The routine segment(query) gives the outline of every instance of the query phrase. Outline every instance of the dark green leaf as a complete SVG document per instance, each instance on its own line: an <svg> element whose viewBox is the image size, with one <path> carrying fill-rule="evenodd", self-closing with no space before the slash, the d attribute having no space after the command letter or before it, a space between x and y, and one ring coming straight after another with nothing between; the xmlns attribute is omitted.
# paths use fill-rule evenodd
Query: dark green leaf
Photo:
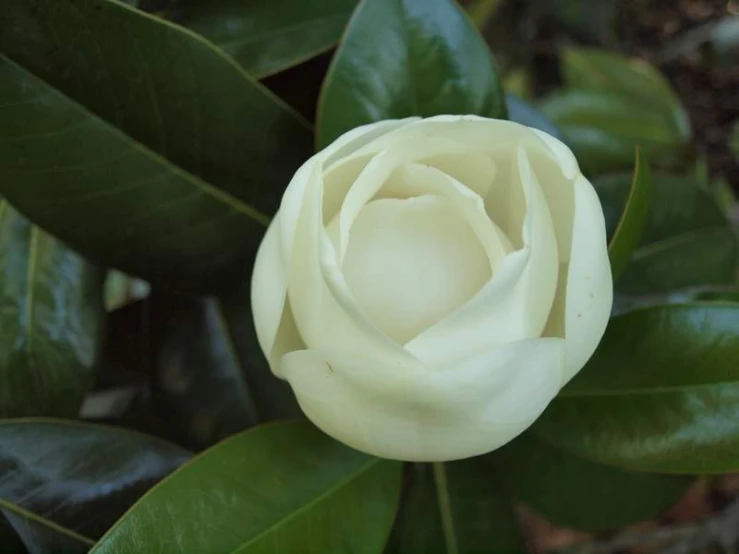
<svg viewBox="0 0 739 554"><path fill-rule="evenodd" d="M631 167L634 147L639 144L653 163L663 165L678 165L683 163L690 136L689 121L677 95L659 71L642 60L629 58L607 51L590 48L570 48L565 50L562 61L562 71L565 82L565 90L546 99L542 106L543 111L561 128L585 171L594 174Z"/></svg>
<svg viewBox="0 0 739 554"><path fill-rule="evenodd" d="M609 91L622 95L655 110L664 118L664 122L672 127L676 135L687 138L690 134L690 127L688 117L677 94L672 88L666 78L654 67L643 60L636 58L629 58L613 52L591 48L571 48L564 50L562 61L562 73L567 88L572 89Z"/></svg>
<svg viewBox="0 0 739 554"><path fill-rule="evenodd" d="M701 285L725 285L735 282L739 251L735 234L709 192L697 186L691 179L657 173L652 176L651 204L644 231L639 245L634 252L629 265L618 284L619 291L631 295L642 295ZM595 179L594 184L603 204L609 236L613 234L629 192L631 177L625 173Z"/></svg>
<svg viewBox="0 0 739 554"><path fill-rule="evenodd" d="M0 421L0 507L31 552L86 552L94 543L132 503L152 485L189 458L189 453L181 448L148 436L120 429L58 420L27 419Z"/></svg>
<svg viewBox="0 0 739 554"><path fill-rule="evenodd" d="M156 377L155 401L163 407L163 412L186 436L195 448L208 447L230 435L264 421L282 417L295 417L301 414L289 385L272 374L261 354L252 325L247 286L243 294L232 294L222 299L178 299L168 307L159 302L159 312L156 317L163 318L164 336L157 349L155 369Z"/></svg>
<svg viewBox="0 0 739 554"><path fill-rule="evenodd" d="M180 0L172 15L174 20L207 38L233 57L252 75L262 78L298 64L327 50L337 43L358 0L313 0L309 2L290 0L208 0Z"/></svg>
<svg viewBox="0 0 739 554"><path fill-rule="evenodd" d="M102 272L54 238L31 224L13 209L0 196L0 336L0 417L14 417L30 415L76 416L86 392L92 389L104 326L104 311L102 301Z"/></svg>
<svg viewBox="0 0 739 554"><path fill-rule="evenodd" d="M654 519L678 501L694 479L688 477L659 475L628 471L591 462L569 454L540 440L532 433L525 433L492 455L500 467L504 482L509 486L514 496L557 525L589 531L599 531L619 528L636 522Z"/></svg>
<svg viewBox="0 0 739 554"><path fill-rule="evenodd" d="M319 104L317 138L319 148L325 147L341 134L357 126L385 119L446 114L475 114L490 117L504 118L506 114L505 99L496 69L487 46L465 14L453 0L363 0L354 12L325 81Z"/></svg>
<svg viewBox="0 0 739 554"><path fill-rule="evenodd" d="M202 454L151 491L112 528L92 551L96 554L113 553L165 552L169 554L203 552L273 553L292 552L345 552L373 554L381 551L393 522L400 488L401 464L369 457L346 447L324 435L306 421L265 425L230 438Z"/></svg>
<svg viewBox="0 0 739 554"><path fill-rule="evenodd" d="M614 280L620 276L628 265L634 251L640 242L649 212L651 191L651 178L649 164L638 147L636 153L636 160L629 194L627 198L618 224L609 242L608 248L610 261Z"/></svg>
<svg viewBox="0 0 739 554"><path fill-rule="evenodd" d="M540 109L560 128L584 171L590 174L601 174L605 172L630 168L633 164L633 153L636 145L640 145L648 159L659 165L675 165L684 162L687 145L686 138L674 126L668 116L639 99L632 98L612 90L586 90L572 89L553 94L539 104Z"/></svg>
<svg viewBox="0 0 739 554"><path fill-rule="evenodd" d="M30 218L93 259L156 282L183 287L210 287L241 275L294 170L310 153L310 133L297 115L244 72L233 60L193 33L116 2L99 0L47 2L43 0L6 0L3 16L14 23L0 28L0 158L0 192Z"/></svg>
<svg viewBox="0 0 739 554"><path fill-rule="evenodd" d="M577 455L596 461L641 471L696 474L729 472L739 470L739 376L739 303L703 303L657 306L632 312L613 318L595 355L581 372L563 390L533 427L534 431L551 443Z"/></svg>
<svg viewBox="0 0 739 554"><path fill-rule="evenodd" d="M431 554L521 553L525 551L511 503L496 480L492 466L480 457L457 462L426 464L412 464L409 485L386 554Z"/></svg>
<svg viewBox="0 0 739 554"><path fill-rule="evenodd" d="M559 129L552 123L550 119L537 109L519 98L512 94L506 94L509 120L541 130L563 141L564 137Z"/></svg>

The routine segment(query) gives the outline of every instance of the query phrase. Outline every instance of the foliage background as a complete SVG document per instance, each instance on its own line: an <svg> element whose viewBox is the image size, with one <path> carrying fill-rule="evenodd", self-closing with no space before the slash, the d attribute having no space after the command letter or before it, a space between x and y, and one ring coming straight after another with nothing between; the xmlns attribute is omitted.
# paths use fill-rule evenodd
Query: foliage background
<svg viewBox="0 0 739 554"><path fill-rule="evenodd" d="M465 3L469 20L448 0L365 2L349 23L356 1L141 0L128 2L137 12L103 0L5 0L6 18L0 27L0 205L0 544L7 552L335 552L472 552L541 550L593 538L575 551L602 552L649 548L736 548L737 516L731 473L739 469L736 386L739 351L736 279L738 38L736 2L611 0L479 1ZM601 195L620 270L616 315L594 359L529 432L493 455L451 464L405 465L368 458L328 440L304 422L260 423L301 417L288 387L271 376L255 341L248 301L249 259L291 173L311 152L350 126L380 118L446 112L503 116L547 129L568 142ZM410 73L430 93L411 103ZM637 534L614 532L638 521L652 521ZM473 25L482 32L498 62L494 66ZM380 49L385 37L399 41L397 50ZM635 144L642 145L637 169L633 174ZM392 90L388 97L378 93L378 82Z"/></svg>

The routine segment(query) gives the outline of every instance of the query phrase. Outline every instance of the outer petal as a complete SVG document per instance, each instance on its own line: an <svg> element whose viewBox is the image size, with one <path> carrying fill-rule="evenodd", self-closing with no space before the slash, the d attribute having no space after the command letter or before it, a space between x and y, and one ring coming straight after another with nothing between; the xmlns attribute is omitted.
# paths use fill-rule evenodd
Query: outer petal
<svg viewBox="0 0 739 554"><path fill-rule="evenodd" d="M281 254L278 219L276 217L270 225L260 245L255 261L251 284L251 302L256 332L259 343L268 360L270 356L284 308L287 288L287 277Z"/></svg>
<svg viewBox="0 0 739 554"><path fill-rule="evenodd" d="M293 352L283 357L281 370L290 383L305 414L327 434L359 450L382 457L410 461L445 461L475 456L494 450L512 439L532 424L559 390L564 359L563 339L548 338L522 341L499 347L454 366L443 369L400 369L391 364L376 363L359 355L350 356L311 350Z"/></svg>
<svg viewBox="0 0 739 554"><path fill-rule="evenodd" d="M303 195L301 210L296 222L293 245L288 273L288 296L297 328L306 345L311 349L331 350L348 354L358 353L396 365L399 369L419 363L416 358L373 326L360 310L352 296L340 270L335 250L322 224L321 182L317 179L309 179ZM285 224L280 213L281 228L284 233Z"/></svg>
<svg viewBox="0 0 739 554"><path fill-rule="evenodd" d="M604 216L598 196L589 181L581 176L575 182L575 214L571 255L567 272L566 291L559 290L557 295L565 295L564 301L556 299L555 303L564 304L564 336L566 340L566 353L565 382L573 377L585 364L594 352L604 333L610 316L613 299L613 283L608 255ZM553 318L558 317L553 310Z"/></svg>

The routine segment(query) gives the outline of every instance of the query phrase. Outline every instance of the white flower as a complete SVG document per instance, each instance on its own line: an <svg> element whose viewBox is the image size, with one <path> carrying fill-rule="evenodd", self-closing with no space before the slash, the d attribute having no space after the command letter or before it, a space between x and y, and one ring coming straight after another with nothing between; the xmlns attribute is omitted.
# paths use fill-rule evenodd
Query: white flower
<svg viewBox="0 0 739 554"><path fill-rule="evenodd" d="M384 121L354 129L308 160L294 176L257 255L252 284L252 303L258 338L275 375L289 381L305 414L327 434L359 450L383 457L414 461L443 461L479 455L500 447L532 424L562 387L589 360L605 329L612 304L612 285L602 209L593 187L581 174L571 150L550 135L512 122L467 115Z"/></svg>

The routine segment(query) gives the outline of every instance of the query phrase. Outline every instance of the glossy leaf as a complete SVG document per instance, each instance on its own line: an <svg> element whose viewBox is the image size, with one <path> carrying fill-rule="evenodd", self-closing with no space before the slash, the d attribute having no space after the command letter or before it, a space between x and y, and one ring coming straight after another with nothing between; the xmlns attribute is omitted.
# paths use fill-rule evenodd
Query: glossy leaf
<svg viewBox="0 0 739 554"><path fill-rule="evenodd" d="M630 264L618 282L618 291L631 295L653 294L688 287L707 285L727 285L735 282L739 252L736 236L710 193L696 185L691 179L656 172L652 177L651 203L640 245L634 250ZM613 235L631 186L631 177L625 173L594 179L594 185L603 205L609 235Z"/></svg>
<svg viewBox="0 0 739 554"><path fill-rule="evenodd" d="M358 0L313 0L309 2L296 2L292 0L208 0L180 0L172 14L174 20L207 38L238 61L251 75L262 78L296 65L329 49L337 43Z"/></svg>
<svg viewBox="0 0 739 554"><path fill-rule="evenodd" d="M616 280L627 267L634 251L640 242L649 212L651 192L651 177L648 162L637 147L636 160L630 190L617 226L609 242L608 249L613 276Z"/></svg>
<svg viewBox="0 0 739 554"><path fill-rule="evenodd" d="M588 531L600 531L620 528L636 522L655 519L677 502L695 479L689 477L660 475L623 470L588 461L546 443L531 433L525 433L493 454L504 481L516 499L523 502L544 517L557 525Z"/></svg>
<svg viewBox="0 0 739 554"><path fill-rule="evenodd" d="M0 197L0 331L0 418L34 415L76 416L86 393L93 387L104 327L104 311L102 301L102 272L55 238L29 223Z"/></svg>
<svg viewBox="0 0 739 554"><path fill-rule="evenodd" d="M198 552L237 552L241 554L294 552L319 553L329 552L376 553L381 551L394 518L399 492L401 464L369 457L346 447L328 437L305 421L265 425L230 438L202 454L147 494L108 532L93 550L94 554L113 553L166 552L170 554Z"/></svg>
<svg viewBox="0 0 739 554"><path fill-rule="evenodd" d="M3 15L14 23L0 30L0 81L4 83L0 97L0 193L34 221L95 260L162 285L210 288L242 273L294 170L310 153L310 134L301 118L250 77L231 59L196 34L117 2L90 0L50 3L43 0L7 0Z"/></svg>
<svg viewBox="0 0 739 554"><path fill-rule="evenodd" d="M549 118L536 108L523 100L512 94L507 94L506 97L509 120L541 130L563 141L565 137Z"/></svg>
<svg viewBox="0 0 739 554"><path fill-rule="evenodd" d="M565 84L569 89L598 90L615 92L651 107L663 116L666 123L670 124L678 136L688 137L690 133L690 126L687 114L683 108L679 97L667 80L656 68L643 60L636 58L629 58L613 52L593 48L577 47L566 48L562 57L562 71Z"/></svg>
<svg viewBox="0 0 739 554"><path fill-rule="evenodd" d="M0 481L0 507L31 552L86 552L114 521L148 488L189 458L189 453L181 448L148 436L116 428L47 419L20 419L0 421L0 465L3 477Z"/></svg>
<svg viewBox="0 0 739 554"><path fill-rule="evenodd" d="M437 554L518 553L525 552L517 521L510 500L496 480L492 466L480 457L456 462L427 464L412 464L409 486L386 554Z"/></svg>
<svg viewBox="0 0 739 554"><path fill-rule="evenodd" d="M641 471L696 474L729 472L739 470L739 421L736 416L739 404L739 303L702 303L658 306L635 311L613 318L595 355L585 367L563 390L533 427L536 433L549 442L571 453L603 463Z"/></svg>
<svg viewBox="0 0 739 554"><path fill-rule="evenodd" d="M460 7L452 0L362 0L354 12L325 81L319 103L317 133L318 147L323 148L340 135L357 126L385 119L446 114L475 114L490 117L504 118L506 114L505 99L496 69L486 44Z"/></svg>
<svg viewBox="0 0 739 554"><path fill-rule="evenodd" d="M640 99L627 96L615 90L593 90L567 89L547 97L539 104L539 108L560 128L584 171L592 175L633 167L633 153L636 145L640 145L645 155L655 164L663 166L673 166L683 163L688 146L687 137L672 124L671 116L661 112Z"/></svg>
<svg viewBox="0 0 739 554"><path fill-rule="evenodd" d="M267 420L300 416L301 412L288 383L273 376L261 354L252 325L247 289L246 294L233 294L223 299L176 299L176 305L169 308L159 305L163 312L155 316L167 320L162 323L164 336L157 348L155 367L156 382L155 399L165 415L182 431L194 447L201 448L210 446L230 435Z"/></svg>

